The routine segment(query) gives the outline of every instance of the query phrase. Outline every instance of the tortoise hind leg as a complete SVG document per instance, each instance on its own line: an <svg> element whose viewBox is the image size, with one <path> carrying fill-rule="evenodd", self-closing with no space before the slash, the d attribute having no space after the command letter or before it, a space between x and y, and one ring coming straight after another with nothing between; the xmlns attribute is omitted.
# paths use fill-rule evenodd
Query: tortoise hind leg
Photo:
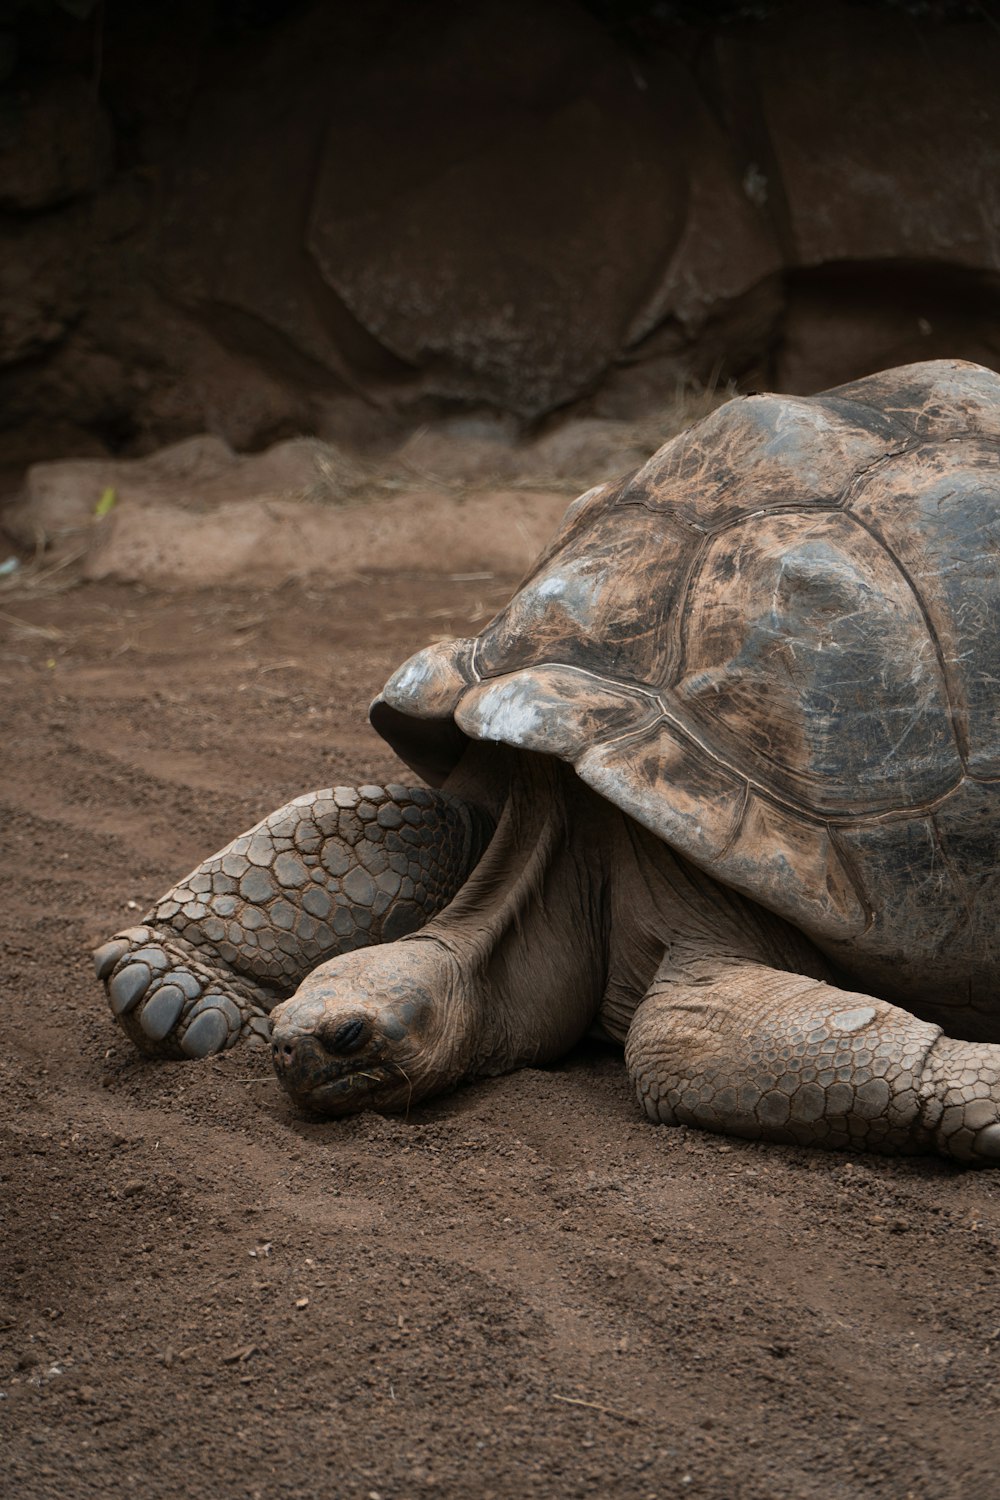
<svg viewBox="0 0 1000 1500"><path fill-rule="evenodd" d="M338 954L417 930L448 903L479 859L492 830L481 810L448 794L394 785L365 787L337 788L306 794L277 811L207 860L152 906L140 925L117 934L94 953L96 973L106 984L111 1009L125 1031L144 1052L165 1056L205 1056L233 1045L240 1037L265 1039L269 1033L268 1012L322 962Z"/></svg>
<svg viewBox="0 0 1000 1500"><path fill-rule="evenodd" d="M847 992L804 976L749 963L723 965L701 985L656 979L635 1014L626 1043L626 1061L643 1108L653 1121L689 1124L724 1133L833 1148L905 1152L936 1151L962 1160L997 1163L1000 1153L1000 1045L956 1041L902 1009L866 995Z"/></svg>

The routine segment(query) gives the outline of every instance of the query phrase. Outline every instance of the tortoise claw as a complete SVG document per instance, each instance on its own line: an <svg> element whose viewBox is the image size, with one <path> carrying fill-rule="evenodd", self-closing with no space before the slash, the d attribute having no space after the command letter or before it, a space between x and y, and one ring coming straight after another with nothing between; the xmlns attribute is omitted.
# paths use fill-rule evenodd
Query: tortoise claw
<svg viewBox="0 0 1000 1500"><path fill-rule="evenodd" d="M143 1008L139 1021L144 1034L152 1041L161 1041L175 1025L181 1014L187 997L179 985L168 982L156 990Z"/></svg>
<svg viewBox="0 0 1000 1500"><path fill-rule="evenodd" d="M219 995L207 995L201 1004L204 1008L199 1010L190 1021L180 1040L181 1049L188 1057L203 1058L222 1051L227 1045L230 1037L231 1021L222 1007L226 1004L235 1013L236 1035L239 1030L241 1019L236 1007Z"/></svg>
<svg viewBox="0 0 1000 1500"><path fill-rule="evenodd" d="M95 969L96 977L100 980L106 979L114 967L127 951L129 947L128 941L124 939L114 939L93 950L92 957Z"/></svg>
<svg viewBox="0 0 1000 1500"><path fill-rule="evenodd" d="M117 1016L125 1014L135 1006L148 988L152 977L150 968L144 963L131 963L112 977L108 985L108 995L113 1013Z"/></svg>

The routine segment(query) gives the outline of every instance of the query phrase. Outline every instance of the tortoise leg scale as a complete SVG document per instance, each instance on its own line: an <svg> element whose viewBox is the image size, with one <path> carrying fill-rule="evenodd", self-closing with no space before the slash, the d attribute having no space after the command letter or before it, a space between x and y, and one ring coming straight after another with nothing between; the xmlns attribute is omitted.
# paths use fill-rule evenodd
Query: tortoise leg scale
<svg viewBox="0 0 1000 1500"><path fill-rule="evenodd" d="M696 984L656 979L634 1015L626 1045L626 1061L643 1109L652 1121L686 1124L741 1136L832 1148L907 1153L932 1150L967 1162L996 1163L1000 1155L1000 1045L955 1040L901 1008L863 994L846 992L811 978L749 963L723 965Z"/></svg>
<svg viewBox="0 0 1000 1500"><path fill-rule="evenodd" d="M492 831L485 813L453 796L423 788L365 786L327 789L302 796L275 812L206 861L157 901L138 925L117 934L93 953L97 975L105 983L112 1012L131 1039L145 1052L168 1057L202 1057L221 1051L241 1038L266 1040L270 1031L268 1012L319 964L336 955L374 943L394 940L421 927L450 901L478 861Z"/></svg>

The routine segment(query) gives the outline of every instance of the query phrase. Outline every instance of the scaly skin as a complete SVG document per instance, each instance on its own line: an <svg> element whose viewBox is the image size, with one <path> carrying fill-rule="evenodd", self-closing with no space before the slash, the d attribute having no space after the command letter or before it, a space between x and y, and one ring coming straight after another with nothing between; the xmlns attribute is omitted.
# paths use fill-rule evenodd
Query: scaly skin
<svg viewBox="0 0 1000 1500"><path fill-rule="evenodd" d="M207 861L155 906L146 920L101 948L95 958L122 1026L146 1051L202 1057L244 1038L266 1038L270 1006L297 989L276 1018L272 1050L281 1080L303 1107L338 1114L368 1107L399 1109L456 1081L557 1057L599 1017L611 1035L626 1039L626 1060L641 1102L651 1120L804 1145L897 1152L934 1151L968 1162L1000 1162L1000 1045L959 1041L893 1004L823 982L827 965L793 929L695 870L547 757L516 758L506 797L493 838L474 800L402 787L343 789L298 798Z"/></svg>
<svg viewBox="0 0 1000 1500"><path fill-rule="evenodd" d="M368 786L322 790L294 799L207 860L151 907L141 924L118 934L94 953L97 976L106 982L111 1008L123 1029L143 1051L158 1055L200 1057L225 1049L241 1038L266 1040L270 1032L268 1012L321 963L333 956L415 931L448 904L477 861L490 835L488 820L478 809L451 795L418 788Z"/></svg>
<svg viewBox="0 0 1000 1500"><path fill-rule="evenodd" d="M957 1041L898 1007L863 994L847 992L811 978L750 963L724 966L695 985L656 980L635 1014L626 1042L626 1063L647 1117L657 1122L686 1124L742 1136L811 1145L905 1153L934 1150L964 1161L996 1162L1000 1157L1000 1045Z"/></svg>
<svg viewBox="0 0 1000 1500"><path fill-rule="evenodd" d="M896 1005L831 985L828 963L795 929L701 873L545 757L526 757L516 765L491 847L462 893L417 936L317 968L275 1015L273 1054L282 1083L303 1107L337 1115L363 1108L400 1109L463 1078L494 1074L561 1055L596 1020L626 1044L626 1061L644 1109L651 1120L803 1145L888 1152L934 1151L966 1161L1000 1161L1000 1045L960 1042Z"/></svg>

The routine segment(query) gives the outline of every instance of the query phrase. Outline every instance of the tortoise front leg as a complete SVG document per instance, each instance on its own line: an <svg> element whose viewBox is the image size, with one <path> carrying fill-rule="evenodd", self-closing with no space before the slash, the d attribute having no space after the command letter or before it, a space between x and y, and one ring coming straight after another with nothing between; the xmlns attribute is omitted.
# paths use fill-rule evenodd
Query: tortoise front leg
<svg viewBox="0 0 1000 1500"><path fill-rule="evenodd" d="M904 1152L936 1151L965 1161L1000 1162L1000 1045L956 1041L900 1008L866 995L847 992L803 976L748 963L727 965L698 985L657 978L636 1012L626 1041L626 1061L642 1106L653 1121L687 1124L747 1137L836 1148Z"/></svg>
<svg viewBox="0 0 1000 1500"><path fill-rule="evenodd" d="M267 1039L271 1007L292 993L311 970L333 956L416 930L447 905L478 861L491 833L488 819L479 809L449 794L418 788L365 786L356 789L339 787L304 795L275 812L203 863L155 904L138 925L118 933L93 954L98 977L105 982L111 1008L123 1029L144 1052L171 1057L203 1057L233 1045L240 1037Z"/></svg>

